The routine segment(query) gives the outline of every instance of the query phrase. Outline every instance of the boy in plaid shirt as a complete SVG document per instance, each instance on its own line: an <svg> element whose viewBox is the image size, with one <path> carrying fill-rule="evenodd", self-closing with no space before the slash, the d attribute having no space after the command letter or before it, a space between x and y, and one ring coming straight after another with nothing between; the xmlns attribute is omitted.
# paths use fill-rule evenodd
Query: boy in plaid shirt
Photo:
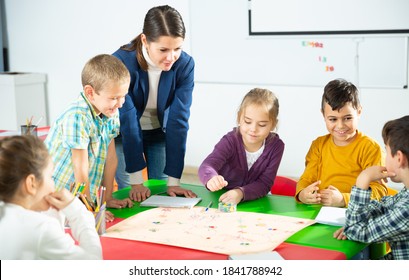
<svg viewBox="0 0 409 280"><path fill-rule="evenodd" d="M119 117L118 108L122 107L127 93L130 81L129 72L120 60L111 55L102 54L90 59L83 68L82 75L83 92L79 96L56 121L51 128L45 143L52 157L55 167L53 176L56 186L69 189L72 182L85 183L88 187L85 194L94 202L96 197L96 188L102 184L106 188L106 199L108 207L119 208L133 205L129 199L121 200L112 199L112 194L117 161L114 138L119 134ZM111 213L107 213L107 219L110 220L114 218Z"/></svg>
<svg viewBox="0 0 409 280"><path fill-rule="evenodd" d="M392 251L382 258L387 259L409 260L409 192L408 188L409 184L409 115L404 117L387 122L383 128L382 135L386 148L386 166L373 166L366 169L361 172L356 181L356 185L352 189L350 200L346 214L346 222L345 227L338 230L333 236L339 239L345 239L345 236L349 239L366 243L381 242L388 242ZM393 196L385 196L380 201L374 200L370 200L371 190L369 183L375 181L379 181L387 178L388 177L394 182L402 182L405 186L400 192Z"/></svg>

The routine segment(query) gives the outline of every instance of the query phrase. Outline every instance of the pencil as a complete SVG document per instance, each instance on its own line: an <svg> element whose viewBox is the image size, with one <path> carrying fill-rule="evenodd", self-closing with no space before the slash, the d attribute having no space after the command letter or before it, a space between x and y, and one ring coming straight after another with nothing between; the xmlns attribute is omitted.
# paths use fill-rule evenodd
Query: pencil
<svg viewBox="0 0 409 280"><path fill-rule="evenodd" d="M72 192L74 196L76 196L80 187L80 183L75 183L75 187L73 188L73 192Z"/></svg>
<svg viewBox="0 0 409 280"><path fill-rule="evenodd" d="M96 228L97 233L99 229L99 228L104 217L102 216L104 215L99 215L101 216L98 216Z"/></svg>
<svg viewBox="0 0 409 280"><path fill-rule="evenodd" d="M99 195L99 191L96 187L95 189L96 191L95 195L96 199L96 206L97 204L96 209L97 212L99 208L101 203L100 200Z"/></svg>
<svg viewBox="0 0 409 280"><path fill-rule="evenodd" d="M96 215L96 231L98 232L99 229L102 221L105 220L105 215L106 203L104 202L100 209L95 213Z"/></svg>
<svg viewBox="0 0 409 280"><path fill-rule="evenodd" d="M93 211L93 209L89 204L87 199L85 195L81 194L79 195L81 200L82 200L86 207L89 211Z"/></svg>
<svg viewBox="0 0 409 280"><path fill-rule="evenodd" d="M73 193L73 190L75 186L75 182L74 182L70 184L70 192Z"/></svg>
<svg viewBox="0 0 409 280"><path fill-rule="evenodd" d="M106 189L105 187L101 186L100 187L100 196L99 201L100 199L100 204L101 204L105 201L103 200L104 198L104 193Z"/></svg>
<svg viewBox="0 0 409 280"><path fill-rule="evenodd" d="M211 208L213 201L210 201L205 210L205 211L209 211L208 210L210 206Z"/></svg>

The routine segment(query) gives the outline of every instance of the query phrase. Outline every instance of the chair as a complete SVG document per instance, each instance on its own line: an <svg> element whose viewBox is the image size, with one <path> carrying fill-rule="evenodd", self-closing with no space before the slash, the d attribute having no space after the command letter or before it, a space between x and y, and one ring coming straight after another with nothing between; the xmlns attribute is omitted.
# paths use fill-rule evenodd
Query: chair
<svg viewBox="0 0 409 280"><path fill-rule="evenodd" d="M289 196L294 196L296 192L296 187L297 181L288 177L282 176L277 175L274 182L273 186L271 188L271 194Z"/></svg>

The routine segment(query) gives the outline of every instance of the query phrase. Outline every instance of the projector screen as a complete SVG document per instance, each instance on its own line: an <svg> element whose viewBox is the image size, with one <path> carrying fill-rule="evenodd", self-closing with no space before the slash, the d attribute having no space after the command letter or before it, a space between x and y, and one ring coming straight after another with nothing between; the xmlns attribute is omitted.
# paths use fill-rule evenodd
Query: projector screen
<svg viewBox="0 0 409 280"><path fill-rule="evenodd" d="M318 0L249 0L249 35L311 35L344 34L394 34L409 33L409 0L344 0L340 1Z"/></svg>

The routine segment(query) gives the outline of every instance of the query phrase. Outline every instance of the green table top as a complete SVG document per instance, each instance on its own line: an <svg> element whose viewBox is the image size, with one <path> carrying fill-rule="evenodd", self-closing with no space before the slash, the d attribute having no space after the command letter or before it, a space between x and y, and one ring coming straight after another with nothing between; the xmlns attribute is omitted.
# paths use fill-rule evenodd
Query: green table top
<svg viewBox="0 0 409 280"><path fill-rule="evenodd" d="M318 224L318 223L307 227L288 238L285 242L301 245L338 251L342 252L350 259L369 245L368 244L347 240L338 240L333 237L333 233L340 227ZM274 214L301 218L314 219L317 215L322 205L309 205L296 202L294 197L274 195L268 195L259 199L240 203L237 207L237 211L255 212L260 213ZM213 192L208 191L204 186L182 184L182 187L192 190L197 196L202 198L198 206L206 207L211 200L213 203L212 208L217 208L220 195L226 191L222 190ZM117 217L122 218L126 218L146 210L154 208L152 207L139 207L140 202L136 202L132 208L116 209L110 208L109 210ZM147 180L144 185L150 188L152 195L161 192L166 191L166 181L158 180ZM130 188L125 188L114 193L113 197L119 199L127 198ZM376 255L371 257L377 258Z"/></svg>

